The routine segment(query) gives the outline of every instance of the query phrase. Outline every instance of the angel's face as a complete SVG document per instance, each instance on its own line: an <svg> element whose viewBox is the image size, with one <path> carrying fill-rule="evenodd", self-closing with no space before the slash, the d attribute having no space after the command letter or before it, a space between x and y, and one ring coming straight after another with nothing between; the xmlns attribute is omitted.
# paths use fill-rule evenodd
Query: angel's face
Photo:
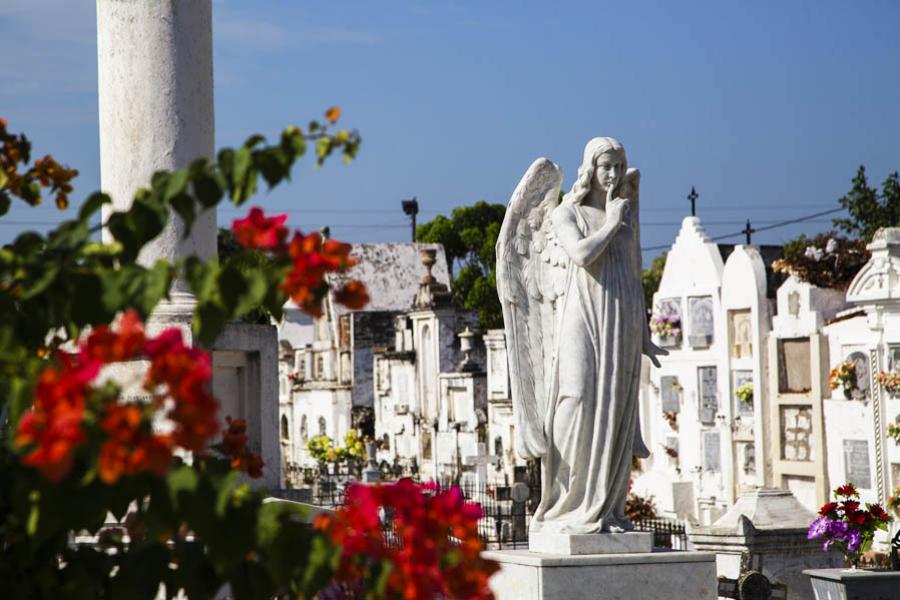
<svg viewBox="0 0 900 600"><path fill-rule="evenodd" d="M625 163L624 158L619 152L605 152L596 159L594 175L594 184L599 187L601 191L605 193L610 189L614 189L621 180L624 175Z"/></svg>

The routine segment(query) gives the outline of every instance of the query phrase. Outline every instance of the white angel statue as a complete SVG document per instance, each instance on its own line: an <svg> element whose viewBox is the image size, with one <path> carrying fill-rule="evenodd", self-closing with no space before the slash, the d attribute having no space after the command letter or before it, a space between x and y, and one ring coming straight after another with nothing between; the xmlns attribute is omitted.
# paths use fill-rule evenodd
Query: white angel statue
<svg viewBox="0 0 900 600"><path fill-rule="evenodd" d="M628 168L624 149L616 139L600 137L588 141L576 180L569 193L559 200L563 172L548 159L538 159L528 169L511 197L497 244L497 285L505 322L516 427L516 451L523 457L542 460L542 498L530 526L531 532L572 533L622 532L633 528L624 513L633 456L648 457L639 428L638 397L642 353L659 367L657 356L667 353L650 341L643 298L639 233L639 171Z"/></svg>

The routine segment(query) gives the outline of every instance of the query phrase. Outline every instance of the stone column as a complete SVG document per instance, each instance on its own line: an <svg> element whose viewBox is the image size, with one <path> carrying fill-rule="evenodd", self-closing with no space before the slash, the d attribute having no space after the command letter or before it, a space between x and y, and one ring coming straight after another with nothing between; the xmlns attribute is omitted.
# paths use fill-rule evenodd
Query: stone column
<svg viewBox="0 0 900 600"><path fill-rule="evenodd" d="M101 167L101 188L113 198L113 205L104 207L104 219L113 211L129 208L137 188L149 186L152 174L161 169L171 170L187 166L197 157L214 157L214 123L211 0L97 0L99 115ZM184 225L176 216L162 233L143 250L139 259L142 264L151 264L160 258L172 261L194 254L206 260L216 255L216 210L208 210L199 215L188 238L183 238ZM190 315L192 301L185 283L180 281L173 286L172 302L160 307L156 314ZM104 230L104 240L109 241L109 233Z"/></svg>

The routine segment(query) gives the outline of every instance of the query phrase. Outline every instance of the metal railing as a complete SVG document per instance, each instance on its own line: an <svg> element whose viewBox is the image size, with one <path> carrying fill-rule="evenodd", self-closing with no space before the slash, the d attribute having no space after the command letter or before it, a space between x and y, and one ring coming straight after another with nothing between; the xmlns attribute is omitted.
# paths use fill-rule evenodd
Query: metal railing
<svg viewBox="0 0 900 600"><path fill-rule="evenodd" d="M516 549L528 547L528 527L539 499L539 490L533 490L523 483L506 484L477 484L468 479L458 483L447 481L440 482L442 487L454 485L460 489L466 499L481 506L483 513L478 525L479 534L487 549ZM315 470L309 468L302 478L308 484L301 489L289 490L294 499L333 509L343 504L346 486L359 479L358 465L343 464ZM634 522L636 531L650 532L654 534L654 547L675 550L688 550L688 542L684 522L666 519L642 519ZM385 516L385 531L390 533L392 520L390 515Z"/></svg>

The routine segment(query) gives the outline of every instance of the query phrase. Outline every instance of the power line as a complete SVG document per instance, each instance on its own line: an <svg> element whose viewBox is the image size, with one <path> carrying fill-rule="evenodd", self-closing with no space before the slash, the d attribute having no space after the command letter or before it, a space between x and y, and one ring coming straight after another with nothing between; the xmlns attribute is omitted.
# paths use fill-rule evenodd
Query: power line
<svg viewBox="0 0 900 600"><path fill-rule="evenodd" d="M791 224L809 221L826 215L844 211L844 207L832 209L793 219L786 220L762 227L758 228L752 229L753 233L770 230ZM746 228L735 232L712 237L711 240L716 241L729 238L741 236L746 234ZM642 251L647 251L663 249L671 247L671 244L641 248Z"/></svg>

